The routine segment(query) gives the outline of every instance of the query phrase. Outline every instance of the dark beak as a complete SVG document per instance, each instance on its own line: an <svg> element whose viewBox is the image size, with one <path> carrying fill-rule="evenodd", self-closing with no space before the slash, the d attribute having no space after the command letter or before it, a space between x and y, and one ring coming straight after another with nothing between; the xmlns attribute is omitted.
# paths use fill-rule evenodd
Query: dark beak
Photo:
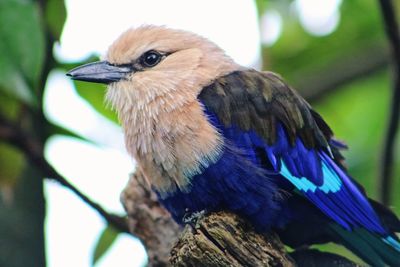
<svg viewBox="0 0 400 267"><path fill-rule="evenodd" d="M98 83L102 83L107 84L118 81L125 78L128 74L134 72L133 66L125 65L119 65L121 66L111 64L106 61L99 61L97 62L89 63L78 67L71 70L66 75L71 77L72 79L77 80Z"/></svg>

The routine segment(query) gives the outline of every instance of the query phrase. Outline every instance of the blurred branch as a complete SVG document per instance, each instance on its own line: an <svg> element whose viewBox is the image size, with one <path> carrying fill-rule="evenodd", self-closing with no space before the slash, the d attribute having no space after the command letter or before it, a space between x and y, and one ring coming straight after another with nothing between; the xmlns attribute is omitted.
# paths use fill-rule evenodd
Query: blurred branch
<svg viewBox="0 0 400 267"><path fill-rule="evenodd" d="M314 71L312 74L299 71L293 79L293 85L302 95L306 99L311 102L315 102L321 99L330 93L347 84L358 79L365 77L381 70L389 64L388 54L385 48L380 45L373 46L362 48L357 52L348 57L343 57L327 67L318 71Z"/></svg>
<svg viewBox="0 0 400 267"><path fill-rule="evenodd" d="M128 215L128 223L130 232L140 239L145 246L148 257L148 266L170 266L169 261L170 251L173 245L178 239L181 229L172 219L170 215L159 203L155 194L150 188L148 183L141 173L138 171L131 175L129 182L121 195L121 200Z"/></svg>
<svg viewBox="0 0 400 267"><path fill-rule="evenodd" d="M55 60L53 54L53 46L56 40L43 19L42 23L42 27L44 31L45 37L45 50L43 63L43 68L39 82L38 99L40 103L39 107L42 114L43 112L43 95L46 82L50 72L55 66ZM45 17L45 8L47 1L39 0L38 3L40 13L43 18Z"/></svg>
<svg viewBox="0 0 400 267"><path fill-rule="evenodd" d="M104 210L101 206L90 199L71 184L46 161L43 152L43 144L28 134L20 127L7 120L7 119L0 115L0 139L10 143L20 149L26 156L41 172L43 176L55 180L73 192L86 203L94 209L111 225L122 232L129 232L125 219L113 214L111 214Z"/></svg>
<svg viewBox="0 0 400 267"><path fill-rule="evenodd" d="M390 115L389 122L384 143L381 171L380 192L379 192L381 201L386 205L390 204L391 198L391 193L393 174L394 150L396 136L399 124L400 108L400 44L399 27L396 18L395 9L391 0L379 0L382 14L385 25L386 34L390 43L394 70L394 80Z"/></svg>

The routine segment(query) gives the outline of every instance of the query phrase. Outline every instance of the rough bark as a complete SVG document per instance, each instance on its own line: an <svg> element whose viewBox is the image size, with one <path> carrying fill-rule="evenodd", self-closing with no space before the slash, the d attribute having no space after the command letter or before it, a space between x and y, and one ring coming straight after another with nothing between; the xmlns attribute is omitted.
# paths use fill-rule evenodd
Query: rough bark
<svg viewBox="0 0 400 267"><path fill-rule="evenodd" d="M193 226L189 225L185 227L181 237L178 242L171 251L171 265L181 267L190 266L291 266L295 266L294 262L286 253L283 245L276 234L272 233L261 235L254 232L249 224L238 216L231 213L223 212L219 212L200 218L198 222Z"/></svg>

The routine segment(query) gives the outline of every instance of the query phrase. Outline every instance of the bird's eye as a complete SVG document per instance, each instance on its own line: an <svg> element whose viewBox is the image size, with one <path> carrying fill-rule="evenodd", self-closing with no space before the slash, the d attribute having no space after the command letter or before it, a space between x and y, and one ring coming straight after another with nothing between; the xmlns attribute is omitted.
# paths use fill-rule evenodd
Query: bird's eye
<svg viewBox="0 0 400 267"><path fill-rule="evenodd" d="M146 67L152 67L156 65L161 61L162 57L162 55L155 51L147 51L142 57L142 64Z"/></svg>

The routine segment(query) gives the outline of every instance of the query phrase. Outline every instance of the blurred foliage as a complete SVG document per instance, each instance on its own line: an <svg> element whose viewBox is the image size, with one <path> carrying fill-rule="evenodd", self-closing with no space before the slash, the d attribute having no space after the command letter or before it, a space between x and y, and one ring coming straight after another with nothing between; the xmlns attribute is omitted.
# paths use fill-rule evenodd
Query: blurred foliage
<svg viewBox="0 0 400 267"><path fill-rule="evenodd" d="M22 153L14 147L9 144L4 143L0 141L0 182L1 186L14 186L23 169L25 163L25 159Z"/></svg>
<svg viewBox="0 0 400 267"><path fill-rule="evenodd" d="M53 135L60 134L78 137L75 133L49 122L42 110L43 92L47 77L52 69L59 68L66 70L95 59L69 64L56 61L52 53L52 46L60 37L67 14L64 1L58 0L37 1L29 0L0 0L0 115L32 135L42 150L47 139ZM387 46L377 2L361 0L343 1L340 8L340 24L333 33L319 37L314 36L304 30L293 8L293 0L256 0L259 15L262 16L266 10L271 9L278 11L283 20L283 33L272 47L263 46L264 68L280 73L291 84L295 87L308 77L315 76L320 70L326 70L332 79L341 74L337 66L344 65L356 54L366 54L362 58L367 61L374 57L382 57L386 55ZM320 112L332 127L338 137L349 144L350 150L345 153L350 172L364 186L371 196L376 196L378 169L380 165L381 146L387 122L389 103L391 78L387 69L378 68L372 75L364 76L337 88L328 95L323 95L318 102L312 103L316 110ZM43 173L14 145L0 141L0 266L45 266L43 225L44 217ZM104 86L84 83L74 83L77 91L93 108L107 119L117 122L116 114L104 106ZM93 264L103 255L112 244L118 233L108 227L99 236L98 243L93 254ZM400 160L397 159L394 192L400 188ZM349 255L348 251L336 246L320 246L321 249ZM394 194L393 209L400 214L400 194ZM378 53L368 54L372 46ZM313 89L313 84L309 84L304 90ZM396 151L400 151L400 142L397 142Z"/></svg>
<svg viewBox="0 0 400 267"><path fill-rule="evenodd" d="M338 61L344 64L356 53L366 47L382 47L382 54L367 56L385 56L384 51L387 45L377 3L373 1L353 0L355 1L343 1L340 8L341 20L336 30L329 35L318 37L312 35L304 30L290 5L294 1L286 1L286 5L282 5L282 1L269 1L265 9L274 9L280 12L284 23L282 35L272 47L263 47L265 68L281 74L291 84L296 88L301 79L323 69L331 69L331 76L335 77L339 71L332 68ZM344 140L349 144L350 150L345 153L350 171L366 188L368 192L375 196L376 178L378 174L379 160L389 107L389 92L391 88L391 78L387 69L378 71L374 74L360 79L340 87L317 103L312 103L315 109L320 112L330 125L338 138ZM364 15L356 16L355 13Z"/></svg>
<svg viewBox="0 0 400 267"><path fill-rule="evenodd" d="M26 0L1 0L0 5L0 104L1 128L1 134L6 136L16 129L21 129L30 134L35 141L28 143L32 150L42 149L46 139L61 129L45 120L41 108L43 89L48 74L44 67L52 65L54 61L52 55L46 54L46 45L56 38L47 34L49 24L60 33L63 26L65 17L55 16L48 16L46 23L42 20L44 11L39 2ZM26 141L22 135L18 135L13 139L14 145L0 141L0 266L20 267L27 266L45 266L44 232L45 204L43 190L43 174L32 161L27 161L25 155L16 146ZM54 1L59 6L64 6L63 1ZM15 125L15 129L6 127L10 123Z"/></svg>
<svg viewBox="0 0 400 267"><path fill-rule="evenodd" d="M60 39L65 20L67 15L65 6L64 1L56 0L48 0L46 3L45 9L45 13L46 23L48 26L48 28L52 35L56 40Z"/></svg>
<svg viewBox="0 0 400 267"><path fill-rule="evenodd" d="M1 0L0 5L0 69L0 116L33 136L32 149L43 149L46 140L53 135L60 134L84 139L69 130L47 120L42 108L44 85L51 70L58 68L71 68L81 64L81 62L74 65L57 62L52 54L52 46L60 38L66 17L66 9L63 1L57 0L40 1L20 0ZM44 235L44 208L43 179L46 174L37 169L24 155L20 150L8 143L0 142L0 266L22 267L27 266L45 266ZM115 113L104 107L103 99L104 90L98 90L99 93L91 94L95 89L89 87L83 83L77 84L77 90L96 107L98 111L110 119L117 121ZM114 241L118 233L109 227L102 233L94 254L93 263L103 255Z"/></svg>
<svg viewBox="0 0 400 267"><path fill-rule="evenodd" d="M38 170L33 166L27 165L23 167L17 183L13 187L5 186L0 186L0 266L13 267L42 267L46 265L44 246L44 227L45 205L43 193L43 187Z"/></svg>
<svg viewBox="0 0 400 267"><path fill-rule="evenodd" d="M344 61L362 48L373 47L379 45L384 46L386 42L378 6L376 1L352 0L354 1L343 1L340 10L340 21L337 29L331 34L325 36L317 37L313 36L305 31L294 12L291 5L282 6L281 1L271 1L269 8L277 8L281 13L284 25L282 34L276 44L270 48L264 47L265 62L269 68L283 75L287 81L296 84L296 79L300 79L304 75L310 75L317 70L328 67L333 63L337 61ZM356 17L355 14L361 14Z"/></svg>
<svg viewBox="0 0 400 267"><path fill-rule="evenodd" d="M343 1L340 8L340 23L334 32L326 36L316 37L305 31L295 14L291 5L292 1L277 1L270 0L264 8L277 10L283 18L283 31L278 41L271 47L263 47L264 61L264 68L279 73L291 84L296 88L296 84L302 84L302 80L322 70L330 71L332 80L341 72L334 67L344 65L356 55L367 60L373 57L386 57L387 42L382 23L378 2L361 0ZM377 198L378 180L383 139L385 134L388 117L390 92L392 84L389 69L377 69L375 74L366 76L339 87L316 103L312 103L314 107L324 118L332 128L338 138L346 142L349 146L349 150L344 152L350 174L364 186L369 195L373 198ZM341 254L354 260L360 262L352 253L338 245L329 244L317 247L322 250ZM397 192L400 184L400 158L397 156L395 176L396 186L392 190ZM400 214L400 194L393 194L394 200L392 207L396 214ZM396 148L396 152L400 151L400 143L398 139ZM375 48L376 54L369 54L371 48ZM261 0L257 2L266 2Z"/></svg>
<svg viewBox="0 0 400 267"><path fill-rule="evenodd" d="M32 2L13 0L0 1L0 38L2 41L0 43L0 86L2 90L12 95L18 99L32 106L38 104L34 95L34 90L37 85L44 61L44 40L43 29L40 24L40 16L38 6Z"/></svg>

